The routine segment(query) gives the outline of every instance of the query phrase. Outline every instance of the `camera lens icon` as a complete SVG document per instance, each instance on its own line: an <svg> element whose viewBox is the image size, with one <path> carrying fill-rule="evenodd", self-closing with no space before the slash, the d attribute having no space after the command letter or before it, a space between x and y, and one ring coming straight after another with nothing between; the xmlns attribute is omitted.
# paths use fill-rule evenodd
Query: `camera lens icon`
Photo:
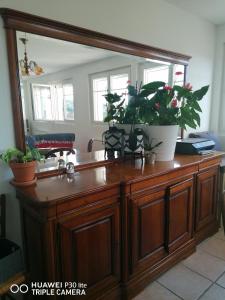
<svg viewBox="0 0 225 300"><path fill-rule="evenodd" d="M12 284L10 287L10 289L11 293L15 294L19 292L23 294L27 293L29 288L28 289L28 285L24 284L19 285L15 284Z"/></svg>

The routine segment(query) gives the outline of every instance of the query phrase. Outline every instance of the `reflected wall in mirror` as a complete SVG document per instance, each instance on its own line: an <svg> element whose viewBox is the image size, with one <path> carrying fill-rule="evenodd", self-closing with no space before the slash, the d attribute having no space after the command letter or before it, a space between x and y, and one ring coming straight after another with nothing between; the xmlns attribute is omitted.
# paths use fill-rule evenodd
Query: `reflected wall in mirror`
<svg viewBox="0 0 225 300"><path fill-rule="evenodd" d="M66 147L68 143L81 152L86 152L89 140L94 139L94 150L103 149L101 141L102 134L109 125L103 122L106 115L106 101L103 95L109 92L120 94L127 93L127 81L130 80L133 84L137 82L145 84L152 81L163 81L170 85L183 85L185 78L185 64L179 64L131 55L70 42L34 34L16 31L17 40L18 58L20 70L20 82L24 127L26 139L30 143L34 143L40 148L53 148L57 146ZM30 72L24 72L24 58L26 54L27 60L27 66L31 65ZM20 39L27 39L25 54L24 44ZM44 73L35 71L40 71L40 67ZM174 75L179 72L179 76ZM126 105L128 97L124 104Z"/></svg>

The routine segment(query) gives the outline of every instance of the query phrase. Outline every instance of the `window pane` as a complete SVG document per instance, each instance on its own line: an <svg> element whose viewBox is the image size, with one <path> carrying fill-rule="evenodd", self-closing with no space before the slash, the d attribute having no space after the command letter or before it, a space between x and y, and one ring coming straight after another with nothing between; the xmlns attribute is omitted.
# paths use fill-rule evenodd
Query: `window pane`
<svg viewBox="0 0 225 300"><path fill-rule="evenodd" d="M93 100L94 116L94 120L97 121L104 121L105 116L106 118L107 110L106 101L104 96L107 92L108 88L108 84L107 77L103 77L101 78L93 79Z"/></svg>
<svg viewBox="0 0 225 300"><path fill-rule="evenodd" d="M59 121L70 120L74 120L74 107L73 84L67 84L63 85L58 83L57 85L47 85L49 86L41 85L33 85L32 88L33 92L33 96L34 118L37 120L50 120Z"/></svg>
<svg viewBox="0 0 225 300"><path fill-rule="evenodd" d="M65 84L63 85L64 95L72 95L73 93L73 85L71 84Z"/></svg>
<svg viewBox="0 0 225 300"><path fill-rule="evenodd" d="M35 119L44 120L53 120L52 107L51 99L50 86L40 86L36 85L38 86L33 86L33 95L34 113L34 117Z"/></svg>
<svg viewBox="0 0 225 300"><path fill-rule="evenodd" d="M173 83L180 86L183 86L184 80L184 66L182 65L174 65L174 72L173 76L174 80L173 80L174 82Z"/></svg>
<svg viewBox="0 0 225 300"><path fill-rule="evenodd" d="M107 111L107 107L105 97L104 97L102 92L94 92L94 120L97 121L102 121L103 123L105 116L106 118ZM106 94L106 91L105 92Z"/></svg>
<svg viewBox="0 0 225 300"><path fill-rule="evenodd" d="M64 111L65 119L68 120L74 120L74 106L73 97L71 96L65 96L64 99Z"/></svg>
<svg viewBox="0 0 225 300"><path fill-rule="evenodd" d="M161 67L156 67L144 69L144 84L146 84L153 81L163 81L167 84L168 84L169 72L169 66L163 66Z"/></svg>
<svg viewBox="0 0 225 300"><path fill-rule="evenodd" d="M54 120L58 120L62 121L64 120L63 105L63 89L62 85L59 85L55 87L55 91L51 93L54 93L55 97L54 96L55 101L54 106L54 111L55 115L54 116Z"/></svg>
<svg viewBox="0 0 225 300"><path fill-rule="evenodd" d="M64 116L65 120L74 120L74 98L73 85L71 84L64 84L63 86L63 90L64 108Z"/></svg>
<svg viewBox="0 0 225 300"><path fill-rule="evenodd" d="M105 77L101 78L98 78L93 80L93 90L96 91L107 91L108 87L108 85L107 78Z"/></svg>
<svg viewBox="0 0 225 300"><path fill-rule="evenodd" d="M117 74L119 75L114 75L110 76L110 85L111 85L110 87L111 91L115 90L122 89L126 88L128 84L127 85L128 78L128 74Z"/></svg>
<svg viewBox="0 0 225 300"><path fill-rule="evenodd" d="M110 87L111 93L116 93L119 95L125 94L124 95L124 97L122 99L126 98L125 99L124 105L127 105L128 103L128 92L127 87L129 78L128 74L117 74L119 75L114 75L110 76Z"/></svg>

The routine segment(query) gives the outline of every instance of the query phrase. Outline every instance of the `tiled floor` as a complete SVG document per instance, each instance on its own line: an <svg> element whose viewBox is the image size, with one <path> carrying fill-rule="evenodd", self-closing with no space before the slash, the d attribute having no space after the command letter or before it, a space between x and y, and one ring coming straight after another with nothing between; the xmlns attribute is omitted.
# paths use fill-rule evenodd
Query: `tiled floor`
<svg viewBox="0 0 225 300"><path fill-rule="evenodd" d="M186 300L225 300L225 237L222 229L218 233L206 240L197 247L197 251L192 255L168 271L151 284L133 300L177 300L181 299Z"/></svg>

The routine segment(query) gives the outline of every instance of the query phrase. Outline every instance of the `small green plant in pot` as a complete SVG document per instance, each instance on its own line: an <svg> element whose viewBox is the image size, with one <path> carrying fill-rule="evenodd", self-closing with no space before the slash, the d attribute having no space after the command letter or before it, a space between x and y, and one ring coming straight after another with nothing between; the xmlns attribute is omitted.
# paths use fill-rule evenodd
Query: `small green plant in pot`
<svg viewBox="0 0 225 300"><path fill-rule="evenodd" d="M107 103L107 115L104 120L106 122L115 126L120 129L124 129L126 134L128 134L140 125L141 121L139 117L139 113L140 101L144 99L142 95L140 94L142 83L138 86L137 81L135 86L131 86L128 80L127 92L120 95L116 93L109 93L104 95ZM128 96L128 103L126 104L126 100L125 96Z"/></svg>
<svg viewBox="0 0 225 300"><path fill-rule="evenodd" d="M42 157L39 151L35 148L31 149L27 147L25 151L23 152L16 148L10 148L8 149L0 155L0 159L4 162L8 164L12 170L14 177L13 184L20 186L24 186L26 185L33 184L35 180L36 161L40 161Z"/></svg>
<svg viewBox="0 0 225 300"><path fill-rule="evenodd" d="M163 142L161 141L154 144L153 145L153 140L149 141L149 138L145 136L146 142L145 140L144 146L144 150L145 162L148 164L154 164L156 159L156 154L153 150L160 146Z"/></svg>
<svg viewBox="0 0 225 300"><path fill-rule="evenodd" d="M123 132L124 140L124 153L142 153L144 148L143 135L143 131L140 124L139 111L139 102L144 99L140 94L142 83L138 86L137 81L135 87L131 86L129 80L127 88L128 92L121 95L109 93L105 95L105 97L107 104L107 115L104 121L109 123L109 127L111 124L119 130ZM129 103L125 104L125 95L128 95L128 102Z"/></svg>

